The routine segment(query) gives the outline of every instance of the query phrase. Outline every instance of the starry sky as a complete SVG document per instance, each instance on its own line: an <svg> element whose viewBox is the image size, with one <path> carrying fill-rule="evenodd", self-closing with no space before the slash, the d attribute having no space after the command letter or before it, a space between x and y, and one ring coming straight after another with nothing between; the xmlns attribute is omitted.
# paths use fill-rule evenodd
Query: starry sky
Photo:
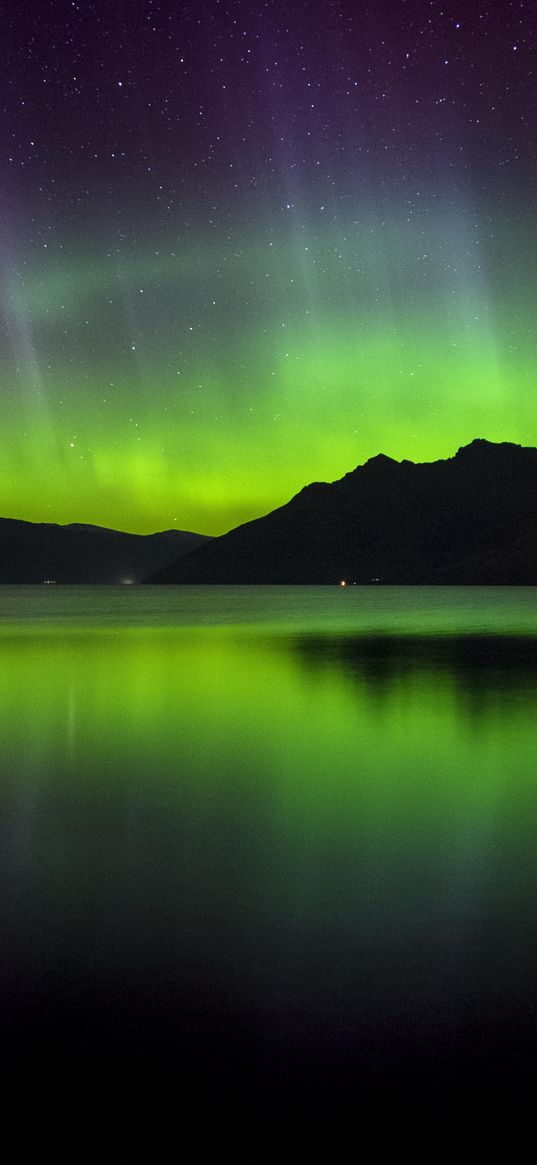
<svg viewBox="0 0 537 1165"><path fill-rule="evenodd" d="M536 3L523 0L471 4L415 0L173 3L168 0L28 0L5 6L1 46L0 267L0 515L37 521L90 522L143 533L172 527L216 534L276 507L311 480L333 480L378 452L422 461L450 455L477 436L537 445L535 296L537 289Z"/></svg>

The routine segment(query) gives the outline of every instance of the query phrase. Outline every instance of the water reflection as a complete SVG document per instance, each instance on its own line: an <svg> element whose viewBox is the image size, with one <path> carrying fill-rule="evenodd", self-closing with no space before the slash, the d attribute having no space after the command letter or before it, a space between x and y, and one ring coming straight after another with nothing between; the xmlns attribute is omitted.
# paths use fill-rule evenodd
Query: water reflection
<svg viewBox="0 0 537 1165"><path fill-rule="evenodd" d="M389 1104L403 1122L449 1121L452 1104L482 1107L499 1091L522 1106L531 1085L524 1066L535 1041L525 1017L537 1006L533 961L537 881L535 764L537 668L533 640L483 637L389 637L293 636L178 627L8 636L0 656L0 716L5 836L2 889L6 1062L21 1079L85 1080L85 1088L158 1081L182 1093L185 1115L233 1103L268 1125L290 1111L365 1118Z"/></svg>
<svg viewBox="0 0 537 1165"><path fill-rule="evenodd" d="M461 715L466 710L472 713L523 698L524 694L531 699L535 698L537 687L537 639L532 636L453 634L449 635L388 635L348 636L312 635L297 637L294 642L296 649L304 661L306 673L313 669L340 669L358 684L381 698L403 682L410 684L427 674L429 683L458 687L461 697Z"/></svg>

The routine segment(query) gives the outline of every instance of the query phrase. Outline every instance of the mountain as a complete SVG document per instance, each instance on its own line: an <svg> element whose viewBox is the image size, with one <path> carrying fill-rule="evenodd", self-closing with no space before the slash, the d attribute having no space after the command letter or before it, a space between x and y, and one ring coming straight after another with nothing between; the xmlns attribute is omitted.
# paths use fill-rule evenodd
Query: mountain
<svg viewBox="0 0 537 1165"><path fill-rule="evenodd" d="M509 443L495 444L478 438L448 459L423 464L377 455L334 483L312 483L283 506L261 518L242 525L156 572L149 581L164 583L198 583L333 584L343 579L361 584L380 582L388 584L537 584L537 450Z"/></svg>
<svg viewBox="0 0 537 1165"><path fill-rule="evenodd" d="M130 534L92 525L74 524L64 526L46 523L38 524L12 519L0 519L0 583L40 583L47 580L59 583L84 583L111 584L123 582L137 582L205 541L205 536L181 531L171 530L149 535Z"/></svg>

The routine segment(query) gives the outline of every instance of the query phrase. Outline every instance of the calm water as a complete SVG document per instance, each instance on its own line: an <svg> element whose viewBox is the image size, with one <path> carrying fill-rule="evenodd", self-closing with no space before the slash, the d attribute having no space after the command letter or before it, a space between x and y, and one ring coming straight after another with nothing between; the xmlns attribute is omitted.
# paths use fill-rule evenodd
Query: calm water
<svg viewBox="0 0 537 1165"><path fill-rule="evenodd" d="M386 1125L424 1145L466 1116L493 1129L509 1110L520 1121L532 1106L537 980L535 972L537 879L537 595L533 589L323 588L0 588L0 765L2 780L2 1089L87 1097L165 1095L182 1122L230 1121L273 1132L286 1117L311 1132Z"/></svg>

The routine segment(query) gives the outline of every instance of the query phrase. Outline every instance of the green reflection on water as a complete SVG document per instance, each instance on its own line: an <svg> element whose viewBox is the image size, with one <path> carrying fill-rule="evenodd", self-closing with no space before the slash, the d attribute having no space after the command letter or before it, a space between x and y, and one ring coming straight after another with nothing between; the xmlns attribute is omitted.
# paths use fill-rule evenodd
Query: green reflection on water
<svg viewBox="0 0 537 1165"><path fill-rule="evenodd" d="M355 859L361 871L377 871L385 888L391 867L410 868L436 880L422 892L434 897L440 874L458 895L467 878L490 877L491 850L514 831L524 833L523 808L534 805L536 671L532 644L498 641L494 649L458 640L448 645L435 640L435 652L413 641L413 651L393 640L377 642L308 637L285 639L178 630L163 635L145 631L11 639L3 644L0 671L0 698L5 795L24 797L29 816L49 794L78 807L91 798L92 812L121 826L116 813L160 809L178 817L182 830L215 828L217 853L224 837L237 850L258 838L263 850L263 884L269 848L271 876L305 901L317 878L321 884L328 850L334 882L348 874L347 863ZM93 850L96 821L89 815L78 840ZM362 889L351 880L338 888L345 900ZM71 855L76 865L83 858L80 851Z"/></svg>
<svg viewBox="0 0 537 1165"><path fill-rule="evenodd" d="M522 1036L524 1009L537 1004L533 981L534 899L537 888L536 816L537 662L534 639L521 636L377 636L283 631L278 636L256 627L86 628L82 634L72 622L67 628L11 629L0 645L1 766L6 837L2 899L8 921L4 965L17 967L9 995L12 1004L61 970L61 1000L79 991L82 974L104 983L116 1010L135 994L138 1023L141 1006L174 1016L175 1025L241 1020L251 1032L264 1016L273 1044L322 1049L322 1057L378 1062L398 1040L407 1049L464 1047L469 1013L482 1031Z"/></svg>

